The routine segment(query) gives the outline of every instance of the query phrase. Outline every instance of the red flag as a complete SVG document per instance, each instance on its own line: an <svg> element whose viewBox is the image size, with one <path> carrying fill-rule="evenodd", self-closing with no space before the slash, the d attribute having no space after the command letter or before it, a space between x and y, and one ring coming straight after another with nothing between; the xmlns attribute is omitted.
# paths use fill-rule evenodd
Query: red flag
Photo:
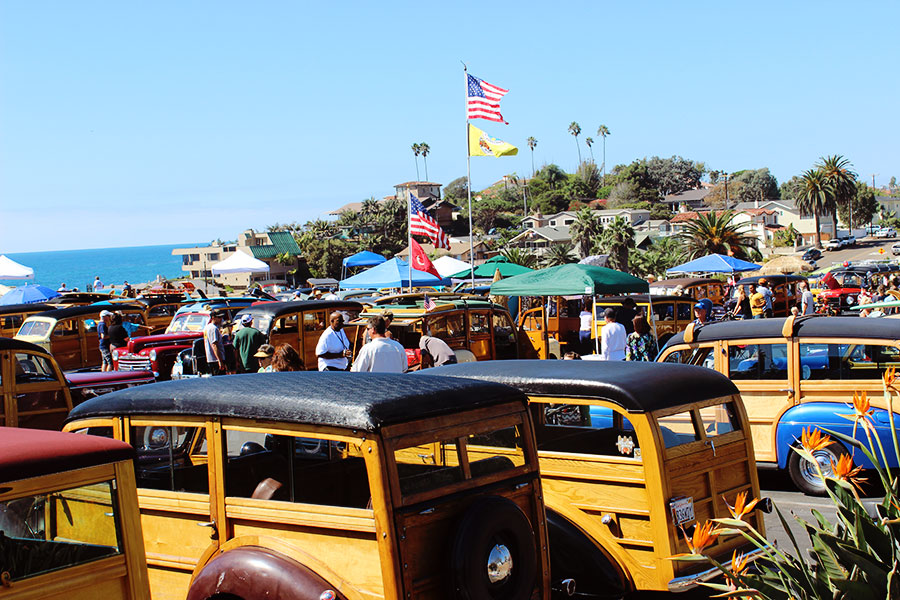
<svg viewBox="0 0 900 600"><path fill-rule="evenodd" d="M412 265L414 269L432 274L436 277L441 278L440 274L438 272L419 243L412 239L411 240L411 257Z"/></svg>

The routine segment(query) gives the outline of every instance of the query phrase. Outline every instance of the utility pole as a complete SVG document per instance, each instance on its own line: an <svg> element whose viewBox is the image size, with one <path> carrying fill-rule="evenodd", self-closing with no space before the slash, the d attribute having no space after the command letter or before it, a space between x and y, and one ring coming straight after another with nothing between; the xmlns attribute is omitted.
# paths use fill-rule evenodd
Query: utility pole
<svg viewBox="0 0 900 600"><path fill-rule="evenodd" d="M528 216L527 205L527 183L523 183L523 218L526 218Z"/></svg>
<svg viewBox="0 0 900 600"><path fill-rule="evenodd" d="M727 172L723 172L722 174L724 178L725 184L724 182L725 190L725 210L728 210L728 174Z"/></svg>

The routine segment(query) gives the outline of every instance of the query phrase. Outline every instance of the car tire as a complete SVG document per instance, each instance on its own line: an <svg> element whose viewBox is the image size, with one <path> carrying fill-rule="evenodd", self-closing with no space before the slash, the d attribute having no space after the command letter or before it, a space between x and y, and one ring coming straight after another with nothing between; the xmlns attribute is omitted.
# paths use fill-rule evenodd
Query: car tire
<svg viewBox="0 0 900 600"><path fill-rule="evenodd" d="M826 491L824 482L816 472L815 466L799 455L792 447L788 463L788 472L795 486L807 495L824 496ZM813 456L817 459L821 467L823 474L827 476L831 474L831 462L837 462L840 456L849 454L839 442L835 442L824 449L814 452Z"/></svg>
<svg viewBox="0 0 900 600"><path fill-rule="evenodd" d="M497 598L512 600L526 600L531 597L538 570L537 557L537 543L531 523L521 508L509 499L497 496L489 496L474 503L463 516L456 531L451 554L451 572L454 589L454 597L463 600L493 600ZM497 562L501 557L507 557L509 561Z"/></svg>

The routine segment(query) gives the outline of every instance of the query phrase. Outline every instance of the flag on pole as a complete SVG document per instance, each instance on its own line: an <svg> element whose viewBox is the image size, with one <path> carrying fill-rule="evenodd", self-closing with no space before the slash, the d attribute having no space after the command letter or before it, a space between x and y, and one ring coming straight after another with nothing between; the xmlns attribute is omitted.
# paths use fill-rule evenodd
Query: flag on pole
<svg viewBox="0 0 900 600"><path fill-rule="evenodd" d="M474 126L469 123L469 156L492 156L496 157L507 156L512 156L518 154L518 148L510 144L488 136L487 133Z"/></svg>
<svg viewBox="0 0 900 600"><path fill-rule="evenodd" d="M495 86L467 73L468 86L467 91L467 119L481 118L492 121L506 123L500 112L500 99L507 94L508 90Z"/></svg>
<svg viewBox="0 0 900 600"><path fill-rule="evenodd" d="M433 299L430 298L426 293L424 296L423 306L426 312L430 312L430 311L435 309L437 305L436 304Z"/></svg>
<svg viewBox="0 0 900 600"><path fill-rule="evenodd" d="M413 267L417 270L429 273L440 279L443 279L432 262L428 257L421 245L413 239L410 239L410 256Z"/></svg>
<svg viewBox="0 0 900 600"><path fill-rule="evenodd" d="M410 234L414 234L423 235L429 238L435 246L439 248L450 249L450 243L449 238L434 218L428 212L419 200L410 191Z"/></svg>

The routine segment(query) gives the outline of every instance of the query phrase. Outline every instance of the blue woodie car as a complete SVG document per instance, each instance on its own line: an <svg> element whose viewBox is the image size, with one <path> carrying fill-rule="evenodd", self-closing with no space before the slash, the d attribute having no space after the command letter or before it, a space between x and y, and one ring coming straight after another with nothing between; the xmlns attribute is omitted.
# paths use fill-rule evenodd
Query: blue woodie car
<svg viewBox="0 0 900 600"><path fill-rule="evenodd" d="M888 408L883 396L882 375L886 368L900 366L900 320L851 317L808 316L718 323L690 329L673 337L662 350L657 360L663 362L681 362L711 367L729 377L739 387L750 420L756 458L759 466L787 470L797 487L808 493L824 493L824 485L813 466L790 449L797 445L804 428L818 428L854 436L853 421L840 416L853 414L852 401L854 392L866 392L873 408L872 421L881 443L886 448L890 467L900 466L891 435ZM832 445L816 453L817 462L827 475L840 454L852 454L855 463L866 468L873 467L863 453L835 439ZM865 433L858 426L855 436L861 443L867 444Z"/></svg>

